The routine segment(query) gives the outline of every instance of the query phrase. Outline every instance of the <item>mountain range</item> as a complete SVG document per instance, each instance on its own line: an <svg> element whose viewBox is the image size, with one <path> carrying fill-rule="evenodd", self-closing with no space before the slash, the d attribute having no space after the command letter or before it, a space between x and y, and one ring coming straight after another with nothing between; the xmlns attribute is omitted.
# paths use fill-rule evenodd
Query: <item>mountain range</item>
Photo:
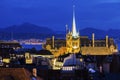
<svg viewBox="0 0 120 80"><path fill-rule="evenodd" d="M29 23L24 23L20 25L15 25L4 28L0 28L0 39L13 39L11 38L18 39L25 39L36 38L40 38L45 39L43 38L51 37L53 35L57 36L55 37L64 38L65 36L65 31L55 31L47 27L43 26L39 26ZM87 28L85 28L79 31L81 36L87 36L91 37L92 33L95 33L95 37L98 38L103 38L107 35L110 37L116 38L120 38L120 29L116 29L102 30L89 27Z"/></svg>

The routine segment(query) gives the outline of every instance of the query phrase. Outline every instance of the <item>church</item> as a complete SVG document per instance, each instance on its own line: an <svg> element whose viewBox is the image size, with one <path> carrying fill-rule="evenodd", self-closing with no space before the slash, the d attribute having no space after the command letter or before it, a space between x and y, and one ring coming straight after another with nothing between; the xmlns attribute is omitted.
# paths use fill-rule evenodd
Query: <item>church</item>
<svg viewBox="0 0 120 80"><path fill-rule="evenodd" d="M47 43L43 44L43 48L47 50L51 51L54 56L57 56L69 53L81 53L83 55L109 55L116 54L118 50L116 44L114 42L113 38L109 38L107 34L104 39L95 39L95 35L94 33L90 35L93 37L90 39L89 40L88 36L80 36L79 32L77 32L77 30L75 18L75 14L74 7L73 8L73 17L72 28L71 32L69 29L69 32L66 28L66 39L56 39L55 36L52 36L52 38L48 38L47 37L46 42Z"/></svg>

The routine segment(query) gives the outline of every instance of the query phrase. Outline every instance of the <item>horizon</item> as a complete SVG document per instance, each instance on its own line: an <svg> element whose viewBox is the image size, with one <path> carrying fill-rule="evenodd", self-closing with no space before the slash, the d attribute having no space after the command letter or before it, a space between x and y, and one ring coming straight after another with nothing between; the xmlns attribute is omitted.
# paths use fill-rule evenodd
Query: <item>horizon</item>
<svg viewBox="0 0 120 80"><path fill-rule="evenodd" d="M22 25L27 24L34 25L38 27L44 27L52 30L55 31L66 31L65 26L63 30L60 30L56 29L54 30L53 28L45 26L40 25L42 26L39 25L27 22L23 23L14 25L10 25L5 27L0 27L0 29L5 29L11 27L18 27ZM120 30L120 28L113 29L115 28L104 29L92 27L85 27L81 29L78 30L89 29L93 29L106 31L111 30ZM70 31L72 28L73 27L70 27Z"/></svg>
<svg viewBox="0 0 120 80"><path fill-rule="evenodd" d="M90 27L98 29L106 30L113 29L120 29L119 26L120 26L119 21L120 23L120 10L119 12L120 5L119 7L120 1L116 0L99 0L101 1L91 0L92 1L87 0L81 1L83 0L65 0L67 1L62 0L58 1L54 0L49 1L49 0L42 1L36 0L37 1L31 0L22 0L18 1L12 0L1 0L0 3L0 13L1 11L0 19L1 23L0 24L0 28L3 28L9 26L21 24L25 22L31 23L40 26L46 26L54 30L59 30L64 31L66 23L71 30L72 24L72 9L73 3L76 7L75 8L76 20L77 30L87 28L85 27Z"/></svg>

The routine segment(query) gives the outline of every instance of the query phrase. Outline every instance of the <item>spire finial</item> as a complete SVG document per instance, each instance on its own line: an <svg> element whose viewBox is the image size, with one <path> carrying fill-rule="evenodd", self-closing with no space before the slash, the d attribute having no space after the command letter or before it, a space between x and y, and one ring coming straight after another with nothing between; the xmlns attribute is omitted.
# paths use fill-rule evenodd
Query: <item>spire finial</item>
<svg viewBox="0 0 120 80"><path fill-rule="evenodd" d="M66 23L65 27L66 25L66 33L68 33L68 25Z"/></svg>

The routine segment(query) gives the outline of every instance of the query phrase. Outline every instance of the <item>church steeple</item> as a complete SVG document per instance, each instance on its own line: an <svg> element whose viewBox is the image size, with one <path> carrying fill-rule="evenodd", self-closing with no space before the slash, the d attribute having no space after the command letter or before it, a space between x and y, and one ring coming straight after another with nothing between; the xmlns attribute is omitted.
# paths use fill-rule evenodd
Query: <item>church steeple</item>
<svg viewBox="0 0 120 80"><path fill-rule="evenodd" d="M69 30L69 32L66 36L66 42L67 52L70 53L78 53L80 50L80 39L79 32L77 32L75 18L75 10L74 12L75 8L74 10L75 6L73 6L73 17L72 28L71 33Z"/></svg>
<svg viewBox="0 0 120 80"><path fill-rule="evenodd" d="M72 30L72 36L74 37L78 37L79 35L76 30L76 26L75 17L75 10L74 12L75 5L73 5L73 17Z"/></svg>

